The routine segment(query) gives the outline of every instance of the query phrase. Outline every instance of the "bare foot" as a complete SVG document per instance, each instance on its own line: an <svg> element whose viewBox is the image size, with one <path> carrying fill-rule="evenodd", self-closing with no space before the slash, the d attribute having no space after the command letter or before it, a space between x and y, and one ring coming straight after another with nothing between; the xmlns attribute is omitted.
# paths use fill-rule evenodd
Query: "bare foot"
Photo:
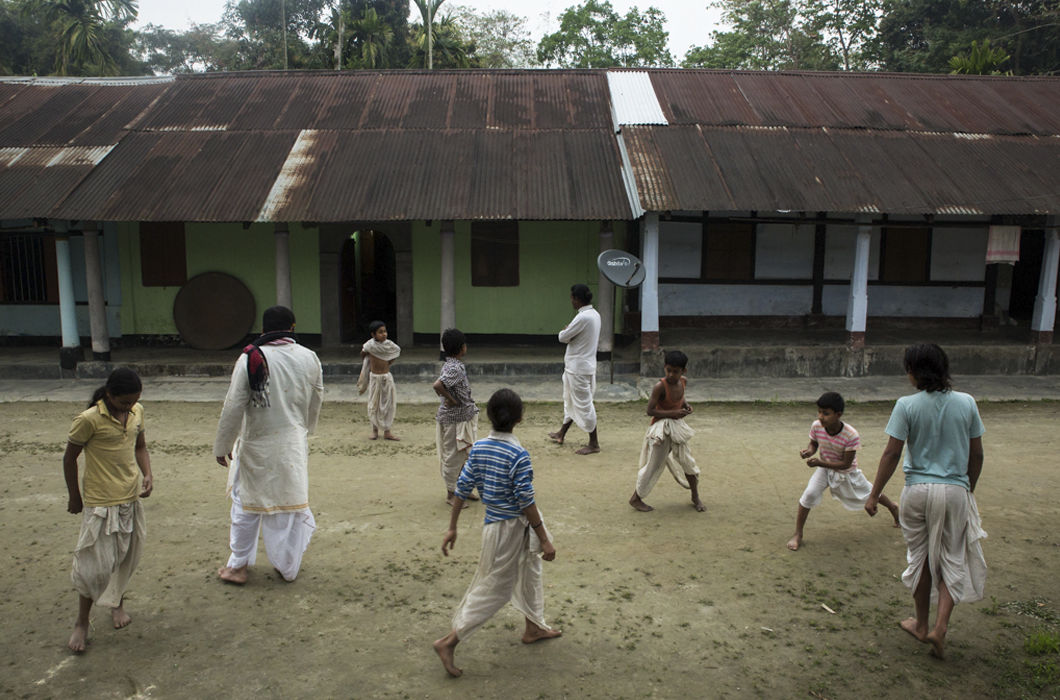
<svg viewBox="0 0 1060 700"><path fill-rule="evenodd" d="M940 635L934 630L926 635L923 641L932 645L930 652L932 655L939 659L945 659L945 640L944 636Z"/></svg>
<svg viewBox="0 0 1060 700"><path fill-rule="evenodd" d="M564 443L564 439L565 437L563 433L557 432L548 433L548 437L554 442L561 445Z"/></svg>
<svg viewBox="0 0 1060 700"><path fill-rule="evenodd" d="M401 439L394 435L389 431L385 431L384 436L384 440L397 441Z"/></svg>
<svg viewBox="0 0 1060 700"><path fill-rule="evenodd" d="M450 676L455 677L462 675L462 669L455 666L454 659L454 645L450 645L448 636L434 642L433 647L440 659L445 669Z"/></svg>
<svg viewBox="0 0 1060 700"><path fill-rule="evenodd" d="M633 496L629 499L629 503L632 507L641 512L650 512L655 509L642 501L638 494L634 491Z"/></svg>
<svg viewBox="0 0 1060 700"><path fill-rule="evenodd" d="M479 501L480 497L473 492L471 492L465 500L468 501Z"/></svg>
<svg viewBox="0 0 1060 700"><path fill-rule="evenodd" d="M87 645L88 625L75 624L73 632L68 642L68 647L74 652L79 654L84 652Z"/></svg>
<svg viewBox="0 0 1060 700"><path fill-rule="evenodd" d="M445 501L447 505L451 507L454 503L454 499L451 495ZM466 500L463 504L462 509L465 509L469 507L469 504Z"/></svg>
<svg viewBox="0 0 1060 700"><path fill-rule="evenodd" d="M242 585L246 583L248 578L247 567L245 564L243 567L233 569L227 566L221 567L217 572L222 581L238 585Z"/></svg>
<svg viewBox="0 0 1060 700"><path fill-rule="evenodd" d="M129 625L132 621L132 619L124 609L123 604L111 609L113 625L115 629L120 629Z"/></svg>
<svg viewBox="0 0 1060 700"><path fill-rule="evenodd" d="M796 551L800 548L802 540L802 534L796 533L789 540L786 545L788 549L792 551Z"/></svg>
<svg viewBox="0 0 1060 700"><path fill-rule="evenodd" d="M556 638L562 636L562 631L555 629L543 629L534 625L528 627L520 640L525 644L531 644L542 640Z"/></svg>
<svg viewBox="0 0 1060 700"><path fill-rule="evenodd" d="M918 629L917 620L911 617L900 622L899 625L901 628L920 642L924 643L928 643L927 635L925 631Z"/></svg>
<svg viewBox="0 0 1060 700"><path fill-rule="evenodd" d="M575 454L580 455L586 455L598 453L601 451L600 446L587 445L575 451Z"/></svg>
<svg viewBox="0 0 1060 700"><path fill-rule="evenodd" d="M377 431L373 431L369 438L371 440L377 440L379 436Z"/></svg>
<svg viewBox="0 0 1060 700"><path fill-rule="evenodd" d="M697 512L705 512L706 508L700 499L696 498L692 500L692 504Z"/></svg>

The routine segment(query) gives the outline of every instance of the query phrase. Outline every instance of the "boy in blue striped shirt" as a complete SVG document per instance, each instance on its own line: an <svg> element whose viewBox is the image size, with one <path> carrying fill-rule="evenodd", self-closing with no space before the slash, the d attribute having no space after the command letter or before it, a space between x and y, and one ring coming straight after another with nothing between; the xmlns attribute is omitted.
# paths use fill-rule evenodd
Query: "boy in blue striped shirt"
<svg viewBox="0 0 1060 700"><path fill-rule="evenodd" d="M522 419L523 405L519 395L509 389L500 389L489 398L486 410L493 429L487 438L474 443L456 484L448 529L442 544L443 555L447 556L456 543L458 518L472 490L477 488L486 509L480 560L476 573L453 617L451 632L432 643L447 672L455 678L463 673L454 663L454 651L457 644L475 631L509 601L527 619L522 641L527 644L561 636L561 632L548 626L544 620L543 609L542 560L554 561L556 552L535 501L530 455L511 432Z"/></svg>

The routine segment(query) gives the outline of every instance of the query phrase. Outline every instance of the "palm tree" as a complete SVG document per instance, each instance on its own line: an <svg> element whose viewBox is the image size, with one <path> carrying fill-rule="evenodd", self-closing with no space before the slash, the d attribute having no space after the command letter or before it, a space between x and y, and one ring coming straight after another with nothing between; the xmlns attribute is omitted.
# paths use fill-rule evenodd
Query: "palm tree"
<svg viewBox="0 0 1060 700"><path fill-rule="evenodd" d="M361 66L365 68L384 68L389 66L389 50L393 37L393 29L379 17L377 11L373 8L367 8L364 12L362 18L351 23L351 29L352 35L359 45Z"/></svg>
<svg viewBox="0 0 1060 700"><path fill-rule="evenodd" d="M427 66L428 70L433 69L433 22L437 9L445 0L414 0L423 18L424 31L427 42Z"/></svg>
<svg viewBox="0 0 1060 700"><path fill-rule="evenodd" d="M107 24L123 25L135 19L137 12L137 0L29 0L24 6L26 12L38 12L51 23L58 36L56 63L56 73L66 75L72 66L92 67L100 74L117 72L116 58L108 52L106 37Z"/></svg>
<svg viewBox="0 0 1060 700"><path fill-rule="evenodd" d="M433 53L438 54L439 65L448 68L465 68L470 66L471 62L470 55L473 51L473 46L463 39L460 28L453 19L451 15L447 15L434 22L431 33ZM413 29L412 43L415 48L413 57L410 66L424 60L419 58L420 53L428 59L427 44L428 33L421 27L417 25ZM429 59L432 64L434 59Z"/></svg>

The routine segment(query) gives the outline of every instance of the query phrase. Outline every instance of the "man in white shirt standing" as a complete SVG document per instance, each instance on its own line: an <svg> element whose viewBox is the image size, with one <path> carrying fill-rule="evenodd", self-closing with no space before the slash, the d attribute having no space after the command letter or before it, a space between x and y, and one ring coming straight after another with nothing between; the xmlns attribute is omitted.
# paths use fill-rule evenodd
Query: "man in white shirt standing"
<svg viewBox="0 0 1060 700"><path fill-rule="evenodd" d="M218 426L214 447L216 463L229 468L228 492L232 500L230 536L231 557L217 572L222 581L240 585L247 582L249 565L255 564L259 532L263 533L266 552L271 563L286 581L293 581L299 572L301 561L316 525L308 501L308 436L317 425L323 394L322 367L316 354L298 343L294 333L295 316L290 309L277 305L263 312L263 334L245 348L235 367Z"/></svg>
<svg viewBox="0 0 1060 700"><path fill-rule="evenodd" d="M587 285L576 284L571 287L571 304L577 312L572 320L558 335L559 342L567 344L564 360L563 389L564 411L563 423L559 431L548 434L553 441L562 444L572 423L577 423L578 427L590 435L588 445L577 450L575 454L584 455L601 452L597 434L597 417L593 401L596 385L596 357L601 325L600 315L591 305L592 294Z"/></svg>

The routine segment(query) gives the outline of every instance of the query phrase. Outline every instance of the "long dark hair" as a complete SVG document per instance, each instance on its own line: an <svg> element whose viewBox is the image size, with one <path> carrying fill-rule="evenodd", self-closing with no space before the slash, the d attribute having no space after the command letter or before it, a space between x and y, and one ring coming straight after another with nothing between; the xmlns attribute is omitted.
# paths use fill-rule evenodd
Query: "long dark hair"
<svg viewBox="0 0 1060 700"><path fill-rule="evenodd" d="M906 350L904 358L904 367L907 373L911 374L915 381L917 389L932 392L936 391L943 392L951 390L951 381L948 358L945 352L939 345L932 343L913 344Z"/></svg>
<svg viewBox="0 0 1060 700"><path fill-rule="evenodd" d="M142 382L137 373L129 368L121 367L112 371L104 385L95 390L87 407L93 407L108 393L112 396L121 396L142 392Z"/></svg>

